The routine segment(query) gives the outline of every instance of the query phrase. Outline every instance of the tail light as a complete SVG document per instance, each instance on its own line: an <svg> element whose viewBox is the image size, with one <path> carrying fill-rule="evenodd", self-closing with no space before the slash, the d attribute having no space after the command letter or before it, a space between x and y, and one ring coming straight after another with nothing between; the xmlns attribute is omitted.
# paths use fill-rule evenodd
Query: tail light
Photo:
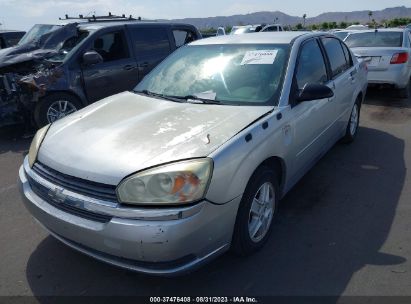
<svg viewBox="0 0 411 304"><path fill-rule="evenodd" d="M408 52L404 52L400 53L397 53L393 55L391 59L390 64L399 64L406 63L408 60L409 56Z"/></svg>

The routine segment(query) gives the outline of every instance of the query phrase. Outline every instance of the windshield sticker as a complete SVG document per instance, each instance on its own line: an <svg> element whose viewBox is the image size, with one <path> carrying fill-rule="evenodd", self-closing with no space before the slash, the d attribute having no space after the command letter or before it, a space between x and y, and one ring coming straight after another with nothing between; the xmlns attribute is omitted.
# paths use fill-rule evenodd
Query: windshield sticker
<svg viewBox="0 0 411 304"><path fill-rule="evenodd" d="M278 50L257 50L253 51L247 51L244 56L243 61L242 59L241 65L258 64L273 64L275 60Z"/></svg>

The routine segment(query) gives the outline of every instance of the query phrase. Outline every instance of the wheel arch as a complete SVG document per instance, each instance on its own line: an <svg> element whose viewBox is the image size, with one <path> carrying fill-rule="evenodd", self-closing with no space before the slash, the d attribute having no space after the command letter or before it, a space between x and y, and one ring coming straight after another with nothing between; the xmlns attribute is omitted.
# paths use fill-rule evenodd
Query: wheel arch
<svg viewBox="0 0 411 304"><path fill-rule="evenodd" d="M282 197L286 178L286 166L285 161L280 157L276 156L272 156L266 159L257 166L250 178L251 179L260 167L266 166L272 169L276 172L276 176L278 180L280 192L280 197Z"/></svg>
<svg viewBox="0 0 411 304"><path fill-rule="evenodd" d="M75 92L71 90L53 90L51 91L47 91L45 95L41 97L39 101L41 102L43 99L56 94L66 94L70 95L78 100L83 106L84 107L88 105L87 100Z"/></svg>

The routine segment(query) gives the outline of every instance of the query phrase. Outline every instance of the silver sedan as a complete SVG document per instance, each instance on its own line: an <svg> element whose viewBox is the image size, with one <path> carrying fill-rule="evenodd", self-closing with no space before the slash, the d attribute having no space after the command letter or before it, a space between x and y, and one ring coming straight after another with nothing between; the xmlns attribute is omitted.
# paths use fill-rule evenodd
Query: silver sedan
<svg viewBox="0 0 411 304"><path fill-rule="evenodd" d="M372 85L391 85L398 89L399 96L405 98L409 97L410 93L411 65L411 33L410 29L399 29L381 29L369 31L365 31L350 33L345 40L345 42L359 59L367 62L369 71L368 76L368 82Z"/></svg>
<svg viewBox="0 0 411 304"><path fill-rule="evenodd" d="M345 44L330 34L285 32L225 36L201 40L180 48L159 65L132 91L111 96L39 130L19 172L22 196L29 211L58 240L77 250L102 261L131 270L158 275L171 275L191 270L231 248L237 254L248 255L261 248L268 239L276 217L279 201L304 174L339 140L351 142L357 134L361 106L367 85L365 64L357 61Z"/></svg>

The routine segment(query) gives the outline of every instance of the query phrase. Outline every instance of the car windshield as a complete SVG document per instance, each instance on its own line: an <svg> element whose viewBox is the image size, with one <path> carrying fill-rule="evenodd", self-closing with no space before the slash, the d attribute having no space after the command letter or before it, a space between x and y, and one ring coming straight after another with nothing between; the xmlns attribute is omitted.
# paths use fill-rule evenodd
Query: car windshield
<svg viewBox="0 0 411 304"><path fill-rule="evenodd" d="M217 103L235 105L272 105L276 104L281 88L290 46L273 44L261 44L255 45L245 44L243 45L208 45L186 46L179 49L171 55L144 78L142 82L135 88L136 92L150 93L164 97L178 98L188 101L197 99L204 102L208 100Z"/></svg>
<svg viewBox="0 0 411 304"><path fill-rule="evenodd" d="M21 39L17 45L21 45L25 44L39 41L40 37L44 35L61 27L62 26L56 25L51 25L37 24L32 27Z"/></svg>
<svg viewBox="0 0 411 304"><path fill-rule="evenodd" d="M345 42L350 48L359 47L401 47L403 40L403 32L386 32L374 31L376 32L355 33L351 34L346 38Z"/></svg>
<svg viewBox="0 0 411 304"><path fill-rule="evenodd" d="M76 48L80 43L82 41L89 35L89 31L78 31L78 35L73 37L68 38L68 39L63 42L60 43L61 46L57 48L59 50L57 54L47 59L47 60L55 62L61 62L70 54L76 50Z"/></svg>

